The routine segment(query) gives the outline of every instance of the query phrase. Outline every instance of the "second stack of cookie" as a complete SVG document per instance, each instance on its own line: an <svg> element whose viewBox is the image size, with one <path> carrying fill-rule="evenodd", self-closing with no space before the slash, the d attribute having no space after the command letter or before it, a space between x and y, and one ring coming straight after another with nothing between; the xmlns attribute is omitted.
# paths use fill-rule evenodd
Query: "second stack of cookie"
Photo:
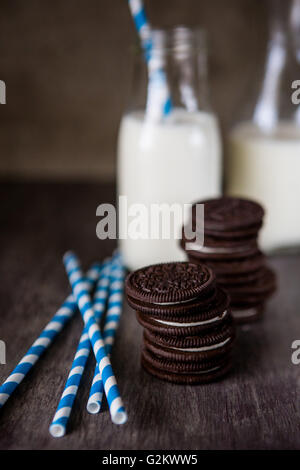
<svg viewBox="0 0 300 470"><path fill-rule="evenodd" d="M213 269L216 274L218 283L230 294L232 314L236 321L240 323L255 320L261 315L265 302L275 288L275 274L267 264L265 256L260 251L257 240L259 231L262 226L264 213L263 208L256 202L244 199L228 197L201 201L193 205L191 221L193 230L197 232L197 225L203 228L203 221L197 221L197 217L196 204L204 205L204 244L200 246L195 243L188 243L183 232L182 245L186 252L190 261L198 263L204 263Z"/></svg>
<svg viewBox="0 0 300 470"><path fill-rule="evenodd" d="M138 321L144 328L142 359L142 365L151 374L161 379L177 383L190 384L207 382L223 376L231 367L231 353L234 336L234 329L229 307L229 299L227 294L221 289L217 287L215 277L211 269L206 266L192 263L167 263L145 267L130 274L126 280L126 291L128 302L136 311Z"/></svg>

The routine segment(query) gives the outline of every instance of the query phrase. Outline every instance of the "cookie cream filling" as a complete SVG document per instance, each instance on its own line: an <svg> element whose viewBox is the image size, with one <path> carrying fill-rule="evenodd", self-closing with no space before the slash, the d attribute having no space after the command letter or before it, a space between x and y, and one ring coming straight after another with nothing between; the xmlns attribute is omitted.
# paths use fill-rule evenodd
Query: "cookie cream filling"
<svg viewBox="0 0 300 470"><path fill-rule="evenodd" d="M199 297L193 297L193 298L186 300L184 300L176 302L151 302L155 305L175 305L182 304L186 303L191 302L197 299Z"/></svg>
<svg viewBox="0 0 300 470"><path fill-rule="evenodd" d="M241 318L245 316L249 317L251 316L255 316L257 313L257 309L255 308L247 308L249 309L237 310L232 310L232 315L233 313L234 318Z"/></svg>
<svg viewBox="0 0 300 470"><path fill-rule="evenodd" d="M229 310L225 310L222 314L211 319L209 319L204 321L185 323L173 322L160 320L152 317L151 320L158 323L168 326L175 327L189 327L200 326L208 324L213 323L224 318Z"/></svg>
<svg viewBox="0 0 300 470"><path fill-rule="evenodd" d="M217 349L222 347L226 344L232 339L229 337L224 341L220 343L214 345L197 348L177 348L173 347L169 349L176 350L186 352L199 352Z"/></svg>
<svg viewBox="0 0 300 470"><path fill-rule="evenodd" d="M248 250L250 245L246 245L237 247L226 248L228 247L218 247L200 246L193 243L186 243L185 248L187 250L205 253L225 253L230 253L243 252Z"/></svg>

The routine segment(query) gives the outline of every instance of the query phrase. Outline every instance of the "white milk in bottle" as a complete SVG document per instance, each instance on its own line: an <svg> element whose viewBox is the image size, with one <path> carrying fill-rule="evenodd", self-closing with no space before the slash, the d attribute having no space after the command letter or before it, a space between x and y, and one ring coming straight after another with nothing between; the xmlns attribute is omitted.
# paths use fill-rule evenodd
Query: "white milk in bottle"
<svg viewBox="0 0 300 470"><path fill-rule="evenodd" d="M227 184L227 194L247 197L258 201L264 206L266 213L264 226L261 232L262 249L271 250L289 246L296 246L300 244L300 127L290 122L281 122L276 126L276 130L269 135L260 131L258 127L251 122L238 125L231 134L229 152L226 166Z"/></svg>
<svg viewBox="0 0 300 470"><path fill-rule="evenodd" d="M127 196L128 206L138 203L144 205L150 211L151 204L171 204L175 203L183 205L205 198L219 196L221 189L221 145L217 121L213 114L198 111L191 113L183 109L175 109L169 118L163 123L146 123L142 112L134 112L124 116L121 123L118 146L118 191L119 195ZM186 259L185 255L179 246L179 240L174 238L168 239L120 239L120 248L126 265L132 270L148 264ZM181 225L175 228L180 235Z"/></svg>

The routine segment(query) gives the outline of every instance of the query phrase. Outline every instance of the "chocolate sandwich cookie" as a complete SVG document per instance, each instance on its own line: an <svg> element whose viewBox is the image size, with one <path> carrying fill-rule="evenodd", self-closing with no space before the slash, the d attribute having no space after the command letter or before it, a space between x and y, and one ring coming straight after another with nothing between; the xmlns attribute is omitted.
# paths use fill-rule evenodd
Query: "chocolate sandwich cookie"
<svg viewBox="0 0 300 470"><path fill-rule="evenodd" d="M258 252L257 241L257 234L262 224L264 212L261 206L255 202L244 199L227 197L200 201L192 206L192 228L197 231L197 217L196 204L204 204L204 242L203 246L199 245L195 240L188 241L185 236L185 228L183 228L182 239L182 246L189 255L196 258L209 259L228 259L241 258L254 255Z"/></svg>
<svg viewBox="0 0 300 470"><path fill-rule="evenodd" d="M263 267L260 272L261 276L254 281L244 284L227 285L227 288L231 296L231 304L232 314L237 323L246 323L255 321L262 317L264 305L269 296L276 290L276 278L274 273L269 267Z"/></svg>
<svg viewBox="0 0 300 470"><path fill-rule="evenodd" d="M198 310L209 306L216 296L215 281L215 276L210 268L197 264L183 262L181 263L169 263L153 265L143 268L132 273L126 278L126 290L128 303L136 310L140 312L150 314L154 317L159 317L166 320L174 318L176 316L183 316L188 317Z"/></svg>
<svg viewBox="0 0 300 470"><path fill-rule="evenodd" d="M245 273L238 275L234 274L234 275L229 274L227 275L218 275L218 282L220 286L221 284L223 288L228 290L229 292L231 287L237 287L248 286L249 284L258 282L264 275L263 268L253 272Z"/></svg>
<svg viewBox="0 0 300 470"><path fill-rule="evenodd" d="M229 260L250 257L258 253L258 247L256 238L246 238L233 240L216 238L209 236L205 233L203 245L198 244L192 240L193 241L187 241L183 236L181 244L188 256L194 259L204 260L208 259L215 260Z"/></svg>
<svg viewBox="0 0 300 470"><path fill-rule="evenodd" d="M199 201L200 204L204 204L205 233L210 236L223 239L227 238L232 239L256 236L261 226L264 215L264 211L261 205L251 200L233 197L224 197ZM192 206L192 220L195 221L196 217L196 206Z"/></svg>
<svg viewBox="0 0 300 470"><path fill-rule="evenodd" d="M154 316L150 313L143 313L137 310L137 318L140 324L151 332L169 336L182 337L200 334L205 329L218 326L226 321L230 316L229 304L230 300L228 294L222 289L218 288L213 302L204 309L199 309L189 315L181 316L173 315L170 319L166 320L164 315L162 316Z"/></svg>
<svg viewBox="0 0 300 470"><path fill-rule="evenodd" d="M276 278L274 272L268 267L262 268L260 277L254 282L242 284L231 285L228 289L230 293L231 300L233 305L239 302L244 302L250 304L261 302L272 294L276 288Z"/></svg>
<svg viewBox="0 0 300 470"><path fill-rule="evenodd" d="M248 257L237 259L222 259L214 260L206 259L205 264L211 268L215 273L219 280L219 276L228 275L233 275L241 276L250 273L255 272L259 270L265 265L266 259L265 255L259 250L255 254ZM195 260L191 258L191 262L195 262Z"/></svg>
<svg viewBox="0 0 300 470"><path fill-rule="evenodd" d="M261 318L264 309L264 305L269 296L273 293L276 288L276 278L274 272L267 267L263 267L258 273L259 274L256 279L248 280L248 282L231 284L222 283L222 286L228 290L231 298L231 308L233 317L238 324L256 321ZM221 284L221 279L219 279L219 280Z"/></svg>
<svg viewBox="0 0 300 470"><path fill-rule="evenodd" d="M265 256L258 252L258 254L242 259L216 260L206 259L202 261L214 271L217 277L218 283L226 288L228 284L243 284L243 283L255 281L262 276L262 269L265 264ZM197 259L191 256L188 256L190 262L197 263Z"/></svg>
<svg viewBox="0 0 300 470"><path fill-rule="evenodd" d="M188 336L184 337L171 336L167 336L157 333L153 333L148 330L144 330L144 342L146 349L158 357L178 362L185 362L193 364L199 362L203 362L214 359L219 356L224 357L227 353L231 351L232 346L235 336L232 319L218 328L212 328L208 329L201 335Z"/></svg>
<svg viewBox="0 0 300 470"><path fill-rule="evenodd" d="M164 304L160 305L156 304L151 304L153 305L139 303L128 298L128 302L135 310L145 314L150 315L155 318L160 318L166 320L178 319L183 318L187 320L187 321L195 316L199 310L209 310L211 305L216 301L217 291L215 287L206 292L200 297L190 302L174 303Z"/></svg>
<svg viewBox="0 0 300 470"><path fill-rule="evenodd" d="M195 363L188 367L186 363L175 362L171 362L166 359L159 358L151 353L150 351L144 348L142 352L142 365L144 369L152 375L160 379L174 383L181 384L201 384L217 380L225 375L231 369L232 365L230 354L229 354L221 359L219 358L201 363L202 362Z"/></svg>

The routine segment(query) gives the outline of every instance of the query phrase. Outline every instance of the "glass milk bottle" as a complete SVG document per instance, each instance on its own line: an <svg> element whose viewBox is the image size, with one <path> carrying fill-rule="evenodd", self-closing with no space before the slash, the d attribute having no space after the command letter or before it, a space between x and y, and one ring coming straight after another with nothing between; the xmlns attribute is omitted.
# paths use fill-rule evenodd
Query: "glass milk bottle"
<svg viewBox="0 0 300 470"><path fill-rule="evenodd" d="M231 132L228 156L226 163L226 193L232 195L239 195L255 199L263 205L266 211L265 224L261 234L262 248L269 251L300 246L300 104L298 87L300 83L300 0L270 0L271 30L264 74L256 101L247 117L242 118Z"/></svg>
<svg viewBox="0 0 300 470"><path fill-rule="evenodd" d="M148 264L186 259L179 245L179 237L182 221L175 220L169 236L158 227L159 220L152 215L151 206L170 208L174 204L182 206L201 199L221 195L221 144L217 120L209 105L207 80L206 49L203 31L179 27L171 31L151 31L152 48L147 59L144 53L139 53L135 65L131 106L121 119L118 143L118 176L119 215L120 225L134 223L135 204L143 205L143 221L137 222L130 234L125 230L123 235L119 233L119 245L128 269L135 269ZM164 214L162 223L169 224Z"/></svg>

